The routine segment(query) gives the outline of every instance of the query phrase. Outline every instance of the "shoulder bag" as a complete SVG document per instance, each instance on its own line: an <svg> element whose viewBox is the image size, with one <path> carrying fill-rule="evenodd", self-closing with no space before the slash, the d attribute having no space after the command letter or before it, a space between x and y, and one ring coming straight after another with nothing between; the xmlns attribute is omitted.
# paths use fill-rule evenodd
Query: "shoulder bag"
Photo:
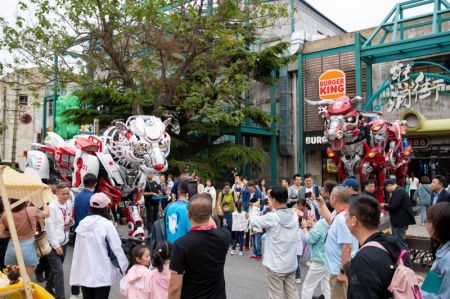
<svg viewBox="0 0 450 299"><path fill-rule="evenodd" d="M47 231L43 230L43 227L38 220L37 222L38 224L41 228L40 232L34 235L35 241L35 245L38 257L42 257L46 256L50 254L52 249L46 237L46 232ZM28 222L31 229L33 230L33 228L26 209L25 207L25 211Z"/></svg>

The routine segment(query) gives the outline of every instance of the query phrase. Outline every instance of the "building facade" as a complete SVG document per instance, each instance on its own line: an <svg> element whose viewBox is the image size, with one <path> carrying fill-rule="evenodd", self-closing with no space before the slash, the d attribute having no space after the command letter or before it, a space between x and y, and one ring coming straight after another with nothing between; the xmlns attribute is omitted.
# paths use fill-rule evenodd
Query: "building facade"
<svg viewBox="0 0 450 299"><path fill-rule="evenodd" d="M15 161L21 170L25 168L26 158L24 153L31 148L31 144L35 142L42 142L43 114L45 110L46 116L46 131L53 131L54 119L53 91L51 82L41 74L37 68L33 68L9 73L0 79L0 107L1 125L2 131L0 137L0 157L2 162L9 163ZM73 91L76 85L70 83L68 88L63 88L59 90L59 95L63 96ZM46 109L44 109L44 103L45 101Z"/></svg>
<svg viewBox="0 0 450 299"><path fill-rule="evenodd" d="M297 72L291 67L280 70L274 71L274 76L278 76L280 80L276 86L268 86L254 81L248 97L255 105L274 115L279 115L279 121L272 131L263 130L248 122L244 123L236 136L236 142L263 149L269 158L264 165L247 165L243 170L243 175L265 180L273 184L278 183L282 178L289 177L298 172L298 153L297 149L298 139L297 125L298 121L297 107ZM289 9L290 17L285 19L278 20L276 25L262 33L262 39L266 41L277 42L285 41L291 44L291 54L296 54L306 41L318 40L344 33L345 31L305 1L284 1Z"/></svg>
<svg viewBox="0 0 450 299"><path fill-rule="evenodd" d="M450 14L447 2L438 0L431 4L420 1L409 1L396 4L379 26L351 33L344 33L314 40L305 40L303 46L297 52L297 61L288 66L287 72L291 89L288 97L283 97L283 74L279 71L279 84L266 92L265 97L272 92L279 100L277 112L281 119L277 126L279 132L278 141L277 164L278 178L296 173L311 172L318 183L328 179L336 180L337 176L326 154L328 143L323 134L324 124L317 107L306 105L304 99L319 100L319 78L324 72L337 69L345 74L345 94L350 97L361 96L365 99L358 109L379 112L389 121L402 120L406 122L408 139L413 149L412 160L408 168L417 176L441 173L450 178L450 122L448 118L450 81ZM291 114L294 151L292 156L283 155L281 137L286 131L283 121L286 109ZM264 138L258 138L259 145L267 148L268 142L264 142ZM408 13L410 9L420 9L421 15ZM258 89L254 94L264 93ZM257 99L265 98L259 95Z"/></svg>

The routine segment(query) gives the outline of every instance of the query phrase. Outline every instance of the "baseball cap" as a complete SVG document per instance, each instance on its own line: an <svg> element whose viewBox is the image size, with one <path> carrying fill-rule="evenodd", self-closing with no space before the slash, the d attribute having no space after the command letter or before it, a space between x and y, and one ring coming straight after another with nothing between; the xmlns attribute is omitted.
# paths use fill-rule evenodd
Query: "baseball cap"
<svg viewBox="0 0 450 299"><path fill-rule="evenodd" d="M356 190L360 189L359 188L359 184L357 180L353 178L349 178L345 180L343 180L345 181L341 184L347 187L351 187Z"/></svg>
<svg viewBox="0 0 450 299"><path fill-rule="evenodd" d="M56 177L52 177L47 180L47 184L53 184L57 185L59 183L59 179Z"/></svg>
<svg viewBox="0 0 450 299"><path fill-rule="evenodd" d="M397 183L392 179L386 179L384 182L384 187L386 187L388 185L394 185Z"/></svg>
<svg viewBox="0 0 450 299"><path fill-rule="evenodd" d="M111 201L110 200L108 196L104 193L100 192L101 193L96 193L90 197L90 206L96 208L104 208L108 206Z"/></svg>

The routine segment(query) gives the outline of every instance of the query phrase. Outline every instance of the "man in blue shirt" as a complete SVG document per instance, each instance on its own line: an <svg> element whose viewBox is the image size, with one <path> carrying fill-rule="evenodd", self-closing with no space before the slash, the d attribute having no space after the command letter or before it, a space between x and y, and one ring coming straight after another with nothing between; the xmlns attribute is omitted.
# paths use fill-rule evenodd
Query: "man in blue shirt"
<svg viewBox="0 0 450 299"><path fill-rule="evenodd" d="M88 215L90 204L90 199L94 192L96 186L97 180L96 176L92 174L88 173L83 178L83 183L84 189L80 193L76 195L74 202L74 221L73 232L76 229L80 221L84 219Z"/></svg>
<svg viewBox="0 0 450 299"><path fill-rule="evenodd" d="M88 214L90 206L90 198L94 193L97 182L97 178L95 175L88 173L83 178L83 183L84 189L80 193L75 196L74 203L74 224L72 228L74 233L74 240L76 237L75 230L79 224ZM69 298L81 298L80 293L80 286L71 286L71 293L73 295Z"/></svg>
<svg viewBox="0 0 450 299"><path fill-rule="evenodd" d="M250 201L250 200L254 198L259 198L257 199L262 200L262 194L261 192L252 181L249 181L247 184L247 189L246 187L243 191L242 201L243 205L243 210L248 212Z"/></svg>
<svg viewBox="0 0 450 299"><path fill-rule="evenodd" d="M330 204L335 210L331 216L322 198L319 198L319 208L323 217L326 219L329 224L328 232L325 238L325 266L330 276L330 284L331 298L346 298L347 290L347 285L345 282L345 277L343 267L355 255L358 250L359 246L357 239L351 233L345 221L345 217L349 206L349 202L351 194L348 188L344 186L336 186L333 190L330 196Z"/></svg>
<svg viewBox="0 0 450 299"><path fill-rule="evenodd" d="M191 224L188 218L188 214L187 210L189 197L188 196L189 192L188 181L184 180L185 181L181 181L178 187L178 200L168 206L165 214L166 236L167 241L172 244L178 239L183 236L187 234L191 228Z"/></svg>
<svg viewBox="0 0 450 299"><path fill-rule="evenodd" d="M187 182L189 179L189 174L186 172L182 172L180 175L180 179L174 184L171 190L171 194L172 202L174 202L178 199L179 189L178 191L181 182Z"/></svg>

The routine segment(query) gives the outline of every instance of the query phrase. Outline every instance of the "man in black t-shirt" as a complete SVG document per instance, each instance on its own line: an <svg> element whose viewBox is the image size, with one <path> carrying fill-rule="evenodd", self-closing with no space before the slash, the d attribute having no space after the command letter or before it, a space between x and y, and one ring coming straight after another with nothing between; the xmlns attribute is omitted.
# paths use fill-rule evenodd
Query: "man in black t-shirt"
<svg viewBox="0 0 450 299"><path fill-rule="evenodd" d="M174 244L169 267L171 271L171 275L169 287L169 299L208 299L212 298L217 299L226 299L226 295L224 273L224 266L227 253L231 238L230 232L225 228L217 228L211 217L212 213L212 200L210 194L197 194L190 200L188 208L188 216L192 226L191 231L184 236L178 239Z"/></svg>
<svg viewBox="0 0 450 299"><path fill-rule="evenodd" d="M153 176L151 175L147 177L147 182L144 189L144 194L147 223L147 228L149 235L153 224L158 218L160 200L153 197L161 194L161 186L157 182L153 180Z"/></svg>

